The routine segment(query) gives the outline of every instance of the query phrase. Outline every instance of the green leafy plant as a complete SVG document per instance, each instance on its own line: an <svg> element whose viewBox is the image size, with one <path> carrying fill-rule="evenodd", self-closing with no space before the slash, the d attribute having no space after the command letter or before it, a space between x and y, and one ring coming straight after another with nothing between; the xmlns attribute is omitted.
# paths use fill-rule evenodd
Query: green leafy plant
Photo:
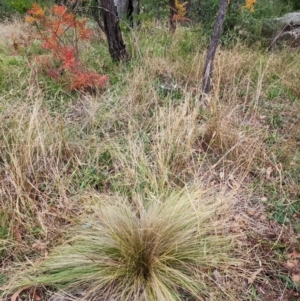
<svg viewBox="0 0 300 301"><path fill-rule="evenodd" d="M3 10L5 10L7 12L16 12L22 14L26 13L27 10L32 6L33 2L32 0L4 0L2 4L3 6Z"/></svg>

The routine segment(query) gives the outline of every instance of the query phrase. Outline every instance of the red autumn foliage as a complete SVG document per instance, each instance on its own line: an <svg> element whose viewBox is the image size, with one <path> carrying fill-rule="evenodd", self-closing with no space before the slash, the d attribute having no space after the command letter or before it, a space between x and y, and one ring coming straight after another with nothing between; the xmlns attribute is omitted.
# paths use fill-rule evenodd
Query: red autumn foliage
<svg viewBox="0 0 300 301"><path fill-rule="evenodd" d="M33 3L33 4L32 8L28 11L28 14L33 16L35 18L44 18L45 14L45 10L42 9L37 3Z"/></svg>
<svg viewBox="0 0 300 301"><path fill-rule="evenodd" d="M178 14L174 14L172 20L178 22L188 22L192 21L190 19L183 16L181 16Z"/></svg>
<svg viewBox="0 0 300 301"><path fill-rule="evenodd" d="M79 61L76 60L75 50L73 47L67 46L63 46L65 47L61 47L59 51L60 56L59 58L61 59L62 63L61 69L63 70L68 69L68 70L72 70L78 66L79 65Z"/></svg>
<svg viewBox="0 0 300 301"><path fill-rule="evenodd" d="M67 10L68 9L64 6L60 5L55 5L51 8L50 9L50 10L54 15L62 17L66 14Z"/></svg>
<svg viewBox="0 0 300 301"><path fill-rule="evenodd" d="M80 19L75 15L68 12L66 7L58 5L54 5L46 15L46 10L41 8L38 4L34 3L32 7L28 12L26 17L26 21L36 26L38 30L38 34L37 39L41 42L40 47L45 53L36 57L36 61L41 70L54 80L63 82L67 81L71 90L91 90L104 87L108 81L108 77L86 69L83 64L79 59L78 54L78 42L87 41L91 40L93 36L93 31L87 25L86 19ZM44 61L46 53L48 60Z"/></svg>
<svg viewBox="0 0 300 301"><path fill-rule="evenodd" d="M90 72L86 71L84 72L79 72L75 73L73 78L72 80L71 89L74 90L80 90L88 88L92 89L95 87L101 87L105 86L108 81L108 77L105 75L101 75L95 72Z"/></svg>

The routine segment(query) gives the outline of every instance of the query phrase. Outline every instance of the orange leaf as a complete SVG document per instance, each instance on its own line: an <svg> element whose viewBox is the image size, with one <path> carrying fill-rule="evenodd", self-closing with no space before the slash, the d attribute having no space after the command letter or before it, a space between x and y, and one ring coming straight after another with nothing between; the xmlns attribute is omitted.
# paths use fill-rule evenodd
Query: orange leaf
<svg viewBox="0 0 300 301"><path fill-rule="evenodd" d="M50 10L53 14L59 16L63 16L66 12L67 8L65 6L61 5L54 5Z"/></svg>
<svg viewBox="0 0 300 301"><path fill-rule="evenodd" d="M37 19L31 16L27 15L25 18L25 21L31 24L35 22L36 20Z"/></svg>
<svg viewBox="0 0 300 301"><path fill-rule="evenodd" d="M95 72L83 71L76 71L74 75L71 86L71 90L80 90L88 88L88 87L93 88L101 88L105 86L108 81L108 77L105 75L101 75Z"/></svg>
<svg viewBox="0 0 300 301"><path fill-rule="evenodd" d="M33 4L32 8L28 11L28 13L36 17L43 17L45 14L45 10L42 9L37 3L33 3Z"/></svg>
<svg viewBox="0 0 300 301"><path fill-rule="evenodd" d="M43 300L42 299L37 293L34 293L33 296L34 300L39 301Z"/></svg>
<svg viewBox="0 0 300 301"><path fill-rule="evenodd" d="M76 18L75 20L75 15L69 13L65 13L62 17L63 22L67 25L71 27L75 28L76 24L79 21L75 22Z"/></svg>
<svg viewBox="0 0 300 301"><path fill-rule="evenodd" d="M60 56L61 59L63 63L62 68L65 69L69 69L75 67L77 64L75 54L75 49L72 47L62 47L60 50L61 55Z"/></svg>
<svg viewBox="0 0 300 301"><path fill-rule="evenodd" d="M180 21L178 22L183 21L181 22L185 21L188 22L191 20L188 18L184 17L177 14L174 14L172 20L175 21Z"/></svg>
<svg viewBox="0 0 300 301"><path fill-rule="evenodd" d="M80 29L79 34L80 39L85 40L91 40L93 36L93 32L92 29L88 28L82 28L84 29Z"/></svg>

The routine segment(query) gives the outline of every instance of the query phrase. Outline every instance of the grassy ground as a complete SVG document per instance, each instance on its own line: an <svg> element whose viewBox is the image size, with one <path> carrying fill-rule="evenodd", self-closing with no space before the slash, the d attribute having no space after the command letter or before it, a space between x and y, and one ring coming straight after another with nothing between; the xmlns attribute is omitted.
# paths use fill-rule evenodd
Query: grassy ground
<svg viewBox="0 0 300 301"><path fill-rule="evenodd" d="M26 34L30 29L17 20L14 24L0 24L0 36L4 37L0 43L0 209L0 284L3 296L16 291L22 300L49 298L52 293L62 287L77 300L84 297L97 300L144 300L256 300L298 300L300 283L299 242L299 223L300 137L299 50L289 49L268 53L254 47L248 48L240 44L230 49L219 49L216 58L210 108L204 110L199 107L200 84L206 46L199 30L180 27L172 37L160 24L145 25L133 34L126 32L126 43L133 60L120 66L111 62L103 38L97 38L93 43L82 45L82 57L89 66L110 78L109 86L93 95L72 92L38 73L36 68L28 65L28 57L13 53L11 35ZM38 285L36 291L29 287Z"/></svg>

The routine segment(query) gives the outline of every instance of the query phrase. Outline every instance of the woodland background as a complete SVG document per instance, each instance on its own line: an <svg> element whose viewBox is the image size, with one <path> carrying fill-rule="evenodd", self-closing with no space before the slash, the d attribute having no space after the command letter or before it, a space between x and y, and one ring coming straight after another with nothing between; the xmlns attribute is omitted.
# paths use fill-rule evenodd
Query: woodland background
<svg viewBox="0 0 300 301"><path fill-rule="evenodd" d="M68 2L67 8L51 1L3 0L0 5L0 292L2 300L97 300L101 301L186 300L300 300L300 192L300 131L299 48L297 43L274 43L274 34L265 33L266 26L275 18L300 9L299 0L229 1L223 29L216 51L210 89L204 101L202 87L208 48L212 39L220 1L206 0L177 3L175 14L170 12L170 1L140 0L140 15L118 17L104 6L112 2L84 2L74 8L75 2ZM122 51L116 53L105 29L105 22L110 22Z"/></svg>

